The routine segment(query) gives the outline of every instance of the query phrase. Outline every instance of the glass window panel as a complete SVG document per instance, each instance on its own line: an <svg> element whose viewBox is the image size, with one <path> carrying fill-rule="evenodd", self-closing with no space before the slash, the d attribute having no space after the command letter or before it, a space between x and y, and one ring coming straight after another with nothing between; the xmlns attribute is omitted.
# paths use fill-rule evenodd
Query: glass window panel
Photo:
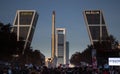
<svg viewBox="0 0 120 74"><path fill-rule="evenodd" d="M107 30L106 26L102 26L102 38L103 40L107 38L108 36Z"/></svg>
<svg viewBox="0 0 120 74"><path fill-rule="evenodd" d="M58 56L58 58L63 58L63 56Z"/></svg>
<svg viewBox="0 0 120 74"><path fill-rule="evenodd" d="M21 37L25 40L27 37L29 29L29 27L20 27L20 32L19 33L20 37Z"/></svg>
<svg viewBox="0 0 120 74"><path fill-rule="evenodd" d="M100 24L100 14L86 14L87 20L89 25L90 23L91 25L94 24Z"/></svg>
<svg viewBox="0 0 120 74"><path fill-rule="evenodd" d="M63 56L64 53L62 52L64 52L63 49L58 49L58 55Z"/></svg>
<svg viewBox="0 0 120 74"><path fill-rule="evenodd" d="M91 35L93 40L99 40L100 38L100 27L98 26L91 26L89 27Z"/></svg>
<svg viewBox="0 0 120 74"><path fill-rule="evenodd" d="M20 25L30 25L33 17L33 12L20 12Z"/></svg>
<svg viewBox="0 0 120 74"><path fill-rule="evenodd" d="M58 42L59 44L63 44L64 42L64 34L58 34Z"/></svg>
<svg viewBox="0 0 120 74"><path fill-rule="evenodd" d="M64 46L64 44L58 44L58 46Z"/></svg>

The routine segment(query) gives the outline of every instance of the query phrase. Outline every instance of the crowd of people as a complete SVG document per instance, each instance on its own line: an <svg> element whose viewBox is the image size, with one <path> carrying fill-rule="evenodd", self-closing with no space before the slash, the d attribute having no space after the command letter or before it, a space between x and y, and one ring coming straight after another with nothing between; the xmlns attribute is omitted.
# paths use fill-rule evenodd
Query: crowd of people
<svg viewBox="0 0 120 74"><path fill-rule="evenodd" d="M80 67L68 68L56 67L58 68L47 68L46 66L38 67L39 66L27 67L28 66L18 67L6 66L4 67L0 67L0 74L120 74L120 67L114 67L107 69L102 68L98 69L94 69L91 67L86 67L88 66L84 67Z"/></svg>

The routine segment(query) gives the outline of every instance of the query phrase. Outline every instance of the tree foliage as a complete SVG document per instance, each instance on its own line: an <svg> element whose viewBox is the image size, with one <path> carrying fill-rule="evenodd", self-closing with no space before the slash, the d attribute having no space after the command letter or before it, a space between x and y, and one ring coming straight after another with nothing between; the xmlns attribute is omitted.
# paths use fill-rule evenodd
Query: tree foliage
<svg viewBox="0 0 120 74"><path fill-rule="evenodd" d="M70 62L70 63L74 65L80 65L81 59L81 53L79 52L74 53L71 57Z"/></svg>
<svg viewBox="0 0 120 74"><path fill-rule="evenodd" d="M91 64L92 62L92 49L101 50L107 50L118 49L118 44L119 46L118 40L116 40L116 38L112 35L110 35L110 36L103 40L104 41L99 41L95 43L93 44L95 45L89 45L82 53L78 52L75 53L71 56L70 63L75 65L79 65L81 61L82 62L85 62Z"/></svg>
<svg viewBox="0 0 120 74"><path fill-rule="evenodd" d="M17 34L11 33L10 29L11 30L10 24L3 25L5 24L1 23L0 24L0 58L11 57L12 54L16 53L17 44L16 35Z"/></svg>
<svg viewBox="0 0 120 74"><path fill-rule="evenodd" d="M25 52L23 56L22 53L24 45L24 41L23 40L17 41L17 35L15 33L11 32L11 24L5 24L5 25L2 23L0 23L0 62L1 60L5 61L9 61L13 59L13 55L17 55L15 54L19 55L19 59L18 57L19 62L23 63L26 64L24 63L29 63L40 64L42 60L43 62L44 58L41 58L41 54L40 51L36 50L33 50L33 48L29 47L25 49Z"/></svg>
<svg viewBox="0 0 120 74"><path fill-rule="evenodd" d="M118 44L119 46L118 40L116 40L116 38L112 35L110 35L110 36L105 39L106 40L96 42L93 46L94 46L95 49L109 49L107 50L112 49L118 49Z"/></svg>
<svg viewBox="0 0 120 74"><path fill-rule="evenodd" d="M43 56L39 50L34 50L32 49L34 48L30 47L26 49L24 55L23 54L20 60L21 62L25 64L26 63L31 63L35 65L43 65L44 64L43 61L45 60L45 56L43 59ZM22 58L22 62L21 60Z"/></svg>

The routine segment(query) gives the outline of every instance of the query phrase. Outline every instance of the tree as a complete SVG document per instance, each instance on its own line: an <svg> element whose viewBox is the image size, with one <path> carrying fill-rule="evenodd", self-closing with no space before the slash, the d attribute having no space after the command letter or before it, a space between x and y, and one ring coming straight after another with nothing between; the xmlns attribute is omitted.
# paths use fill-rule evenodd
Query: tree
<svg viewBox="0 0 120 74"><path fill-rule="evenodd" d="M80 65L81 59L81 53L79 52L77 52L71 56L70 63L74 65Z"/></svg>
<svg viewBox="0 0 120 74"><path fill-rule="evenodd" d="M10 24L3 25L5 24L1 23L0 24L0 59L8 59L9 57L9 60L12 56L12 53L13 55L16 51L17 45L16 34L12 33L11 34L11 30L10 32L11 28Z"/></svg>
<svg viewBox="0 0 120 74"><path fill-rule="evenodd" d="M41 56L41 52L39 50L35 50L31 47L27 47L29 48L25 49L24 54L23 56L22 54L19 60L22 64L28 64L32 63L34 65L43 65L43 61L45 61L45 59Z"/></svg>
<svg viewBox="0 0 120 74"><path fill-rule="evenodd" d="M95 44L93 45L95 49L109 49L107 50L112 49L118 49L118 44L119 46L118 39L117 41L113 35L110 35L110 36L105 39L106 40L95 42L97 43L93 43Z"/></svg>
<svg viewBox="0 0 120 74"><path fill-rule="evenodd" d="M93 45L88 45L88 46L81 54L81 58L82 62L84 62L90 64L92 63L92 56L91 52L92 54Z"/></svg>
<svg viewBox="0 0 120 74"><path fill-rule="evenodd" d="M117 41L116 38L112 35L110 35L109 38L111 42L111 45L113 49L118 49L119 41L118 43L118 39Z"/></svg>

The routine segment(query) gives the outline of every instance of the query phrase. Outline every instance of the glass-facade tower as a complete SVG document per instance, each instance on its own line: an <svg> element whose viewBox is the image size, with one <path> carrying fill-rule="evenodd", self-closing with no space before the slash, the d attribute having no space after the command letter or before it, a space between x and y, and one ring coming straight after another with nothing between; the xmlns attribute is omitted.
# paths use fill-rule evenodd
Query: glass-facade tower
<svg viewBox="0 0 120 74"><path fill-rule="evenodd" d="M87 28L90 40L90 41L92 45L96 42L105 40L108 36L108 33L106 25L103 14L101 10L87 10L83 12L85 20L85 21Z"/></svg>
<svg viewBox="0 0 120 74"><path fill-rule="evenodd" d="M69 64L69 41L66 41L66 64Z"/></svg>
<svg viewBox="0 0 120 74"><path fill-rule="evenodd" d="M57 66L61 65L62 64L66 64L66 39L65 28L56 28L56 52L57 62Z"/></svg>
<svg viewBox="0 0 120 74"><path fill-rule="evenodd" d="M23 53L22 51L23 55L24 54L24 50L28 47L30 47L30 46L33 36L37 21L38 17L38 15L36 11L34 10L18 10L15 17L13 24L12 32L16 33L17 35L17 41L21 41L20 40L24 41Z"/></svg>

